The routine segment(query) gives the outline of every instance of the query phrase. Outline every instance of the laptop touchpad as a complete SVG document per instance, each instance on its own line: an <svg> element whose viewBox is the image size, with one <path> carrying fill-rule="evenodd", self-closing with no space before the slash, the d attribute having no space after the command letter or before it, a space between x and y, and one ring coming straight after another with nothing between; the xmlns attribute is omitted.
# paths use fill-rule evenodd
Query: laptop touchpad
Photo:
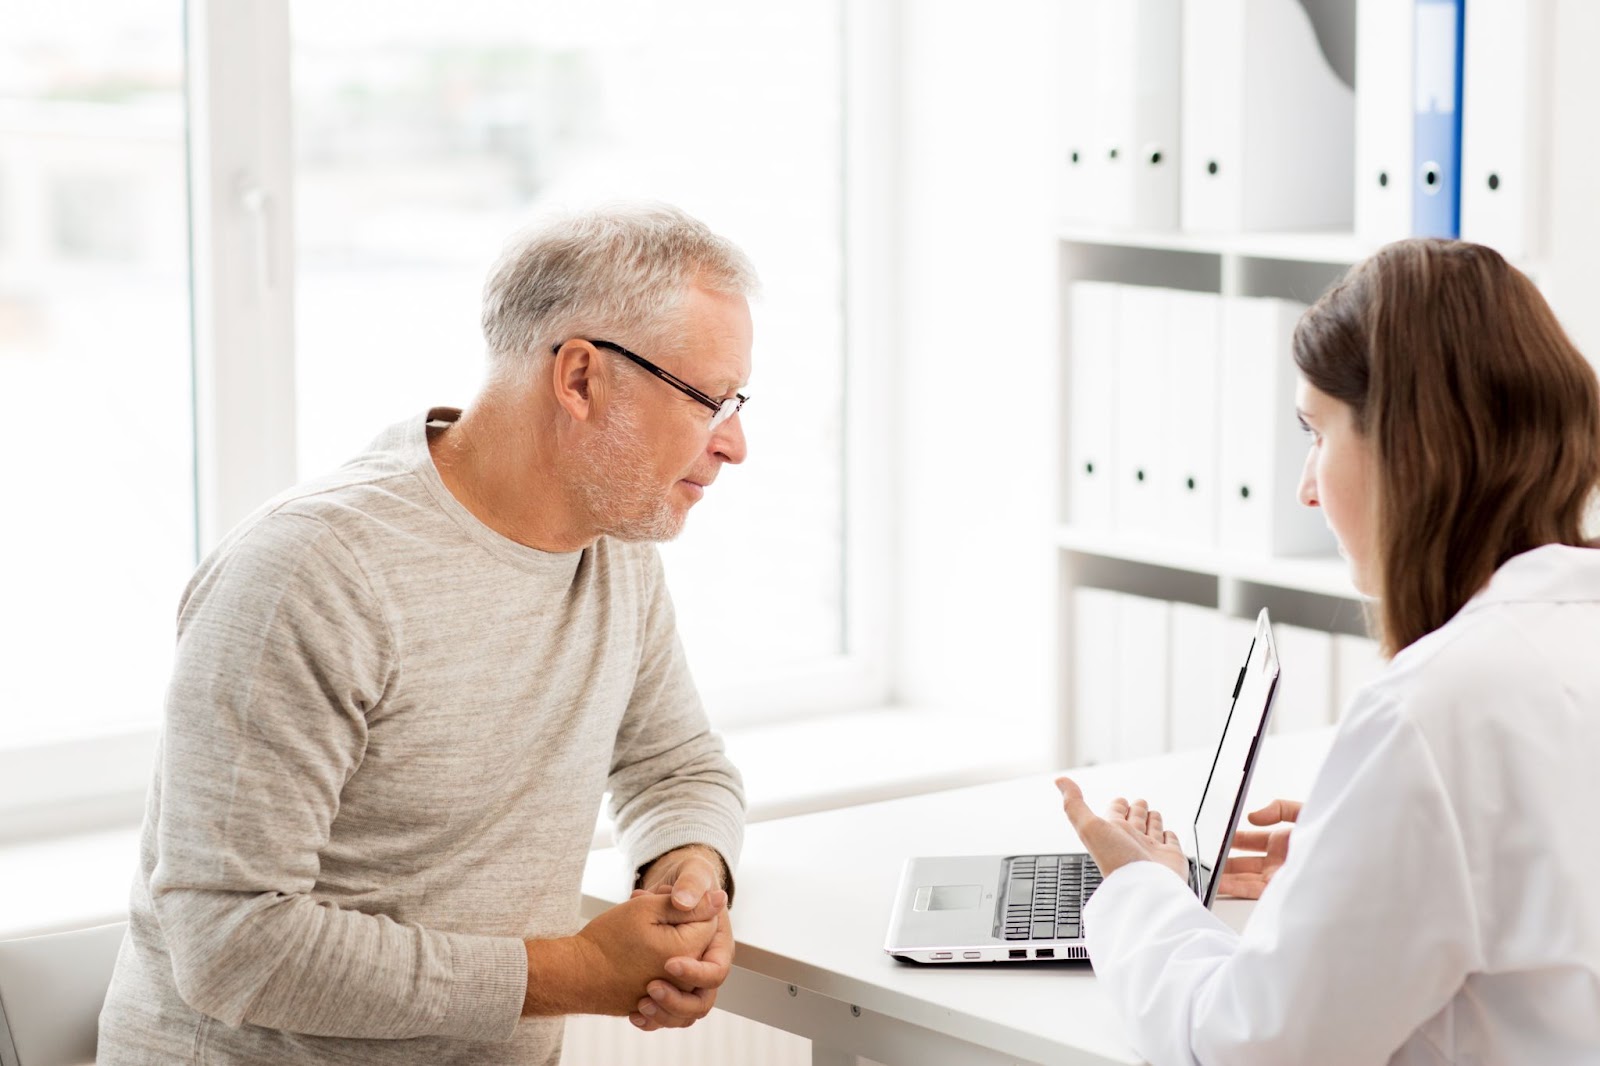
<svg viewBox="0 0 1600 1066"><path fill-rule="evenodd" d="M935 885L919 887L915 896L913 910L918 911L931 911L970 909L979 906L982 900L982 888L978 885Z"/></svg>

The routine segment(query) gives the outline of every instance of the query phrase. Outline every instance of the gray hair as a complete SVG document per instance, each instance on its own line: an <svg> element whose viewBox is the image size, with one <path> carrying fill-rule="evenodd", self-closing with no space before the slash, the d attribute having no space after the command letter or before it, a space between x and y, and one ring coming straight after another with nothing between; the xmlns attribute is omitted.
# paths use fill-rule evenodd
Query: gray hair
<svg viewBox="0 0 1600 1066"><path fill-rule="evenodd" d="M657 203L616 204L550 219L514 237L487 277L481 318L492 372L519 375L529 369L528 353L539 354L576 335L675 349L684 342L681 309L687 290L693 286L724 295L753 296L758 284L753 267L739 248L675 206Z"/></svg>

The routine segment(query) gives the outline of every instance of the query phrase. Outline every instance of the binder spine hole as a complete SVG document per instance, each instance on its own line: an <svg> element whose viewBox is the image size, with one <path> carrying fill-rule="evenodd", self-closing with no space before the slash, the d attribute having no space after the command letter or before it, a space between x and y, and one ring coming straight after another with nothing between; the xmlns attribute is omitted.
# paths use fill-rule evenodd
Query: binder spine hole
<svg viewBox="0 0 1600 1066"><path fill-rule="evenodd" d="M1422 175L1425 191L1435 193L1440 189L1441 175L1438 163L1429 163L1424 167Z"/></svg>
<svg viewBox="0 0 1600 1066"><path fill-rule="evenodd" d="M1216 175L1220 168L1216 160L1210 160L1206 166L1206 170L1209 175Z"/></svg>
<svg viewBox="0 0 1600 1066"><path fill-rule="evenodd" d="M1192 492L1196 487L1196 480L1192 477L1186 478L1186 487Z"/></svg>
<svg viewBox="0 0 1600 1066"><path fill-rule="evenodd" d="M1380 188L1386 188L1389 183L1389 177L1387 171L1380 171L1377 176L1377 181Z"/></svg>
<svg viewBox="0 0 1600 1066"><path fill-rule="evenodd" d="M1136 480L1142 483L1145 479L1145 471L1142 469L1138 469L1135 474Z"/></svg>
<svg viewBox="0 0 1600 1066"><path fill-rule="evenodd" d="M1094 463L1092 462L1085 462L1085 474L1091 475L1095 472Z"/></svg>
<svg viewBox="0 0 1600 1066"><path fill-rule="evenodd" d="M1163 154L1159 149L1151 151L1149 155L1149 163L1152 165L1158 165L1162 162Z"/></svg>
<svg viewBox="0 0 1600 1066"><path fill-rule="evenodd" d="M1075 165L1079 164L1080 160L1080 152L1075 149L1071 151L1069 158L1072 164Z"/></svg>
<svg viewBox="0 0 1600 1066"><path fill-rule="evenodd" d="M1251 497L1250 489L1248 485L1241 485L1239 491L1240 497L1247 500Z"/></svg>
<svg viewBox="0 0 1600 1066"><path fill-rule="evenodd" d="M1487 180L1487 186L1492 191L1496 191L1500 186L1500 179L1497 173L1489 173Z"/></svg>
<svg viewBox="0 0 1600 1066"><path fill-rule="evenodd" d="M1121 151L1116 147L1109 148L1108 156L1110 160L1118 160Z"/></svg>

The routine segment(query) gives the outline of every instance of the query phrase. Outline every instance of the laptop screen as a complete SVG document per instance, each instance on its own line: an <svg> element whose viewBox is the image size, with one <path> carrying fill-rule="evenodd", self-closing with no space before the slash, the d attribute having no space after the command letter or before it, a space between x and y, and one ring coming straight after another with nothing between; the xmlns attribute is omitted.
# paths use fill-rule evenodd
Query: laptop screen
<svg viewBox="0 0 1600 1066"><path fill-rule="evenodd" d="M1265 610L1258 616L1254 638L1229 713L1225 729L1194 822L1198 896L1209 908L1215 893L1215 874L1225 857L1246 799L1250 762L1259 737L1265 731L1267 715L1279 675L1279 666Z"/></svg>

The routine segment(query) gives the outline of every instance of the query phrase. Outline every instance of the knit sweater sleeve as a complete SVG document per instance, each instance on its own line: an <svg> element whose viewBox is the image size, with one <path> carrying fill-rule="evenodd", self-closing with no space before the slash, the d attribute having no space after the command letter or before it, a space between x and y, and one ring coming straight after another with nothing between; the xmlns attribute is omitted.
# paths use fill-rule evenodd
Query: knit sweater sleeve
<svg viewBox="0 0 1600 1066"><path fill-rule="evenodd" d="M706 844L721 853L731 873L736 866L742 841L745 805L741 776L726 755L721 738L713 732L693 682L675 626L674 614L657 551L651 546L644 558L645 588L644 644L634 690L616 740L608 785L620 846L637 867L673 849L692 843Z"/></svg>
<svg viewBox="0 0 1600 1066"><path fill-rule="evenodd" d="M310 516L280 513L264 519L203 568L184 599L163 741L159 857L150 885L154 909L171 954L178 992L191 1007L231 1025L249 1024L320 1036L385 1039L435 1035L487 1040L506 1039L515 1031L526 987L526 956L520 940L427 929L331 904L312 895L343 787L363 760L368 716L390 686L395 654L385 616L357 559L328 527Z"/></svg>

